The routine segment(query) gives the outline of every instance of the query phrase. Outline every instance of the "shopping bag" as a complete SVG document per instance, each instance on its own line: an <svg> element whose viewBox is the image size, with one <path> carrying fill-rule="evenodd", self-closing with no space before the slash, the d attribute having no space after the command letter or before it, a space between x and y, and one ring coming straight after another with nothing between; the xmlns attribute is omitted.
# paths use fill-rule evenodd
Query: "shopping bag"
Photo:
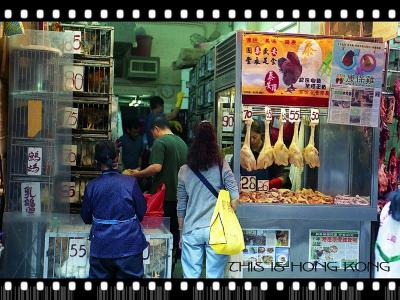
<svg viewBox="0 0 400 300"><path fill-rule="evenodd" d="M144 196L146 200L147 204L147 209L145 215L145 216L150 217L163 217L164 215L164 201L166 190L164 182L163 184L159 185L155 194L151 194L145 193Z"/></svg>
<svg viewBox="0 0 400 300"><path fill-rule="evenodd" d="M216 254L233 255L238 254L244 250L245 246L243 232L237 217L230 203L230 195L227 190L221 189L219 193L215 208L211 219L210 228L209 244Z"/></svg>

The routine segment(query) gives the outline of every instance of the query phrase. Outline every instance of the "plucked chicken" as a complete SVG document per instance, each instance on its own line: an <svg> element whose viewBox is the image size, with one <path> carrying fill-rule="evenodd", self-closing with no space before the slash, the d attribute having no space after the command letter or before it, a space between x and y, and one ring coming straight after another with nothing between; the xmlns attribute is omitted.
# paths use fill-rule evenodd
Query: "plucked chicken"
<svg viewBox="0 0 400 300"><path fill-rule="evenodd" d="M303 156L298 146L298 135L299 123L295 123L293 138L291 144L289 148L289 163L293 164L298 168L302 168L304 165Z"/></svg>
<svg viewBox="0 0 400 300"><path fill-rule="evenodd" d="M265 169L272 165L274 161L274 153L272 145L271 147L270 135L269 124L270 126L270 121L265 120L265 135L264 144L262 149L257 160L257 169Z"/></svg>
<svg viewBox="0 0 400 300"><path fill-rule="evenodd" d="M378 179L379 193L385 193L388 189L389 184L388 173L387 173L385 164L383 159L381 159L380 158L379 163Z"/></svg>
<svg viewBox="0 0 400 300"><path fill-rule="evenodd" d="M315 146L314 136L315 128L316 124L311 124L311 132L309 142L305 149L304 150L304 162L310 166L310 168L320 167L319 153Z"/></svg>
<svg viewBox="0 0 400 300"><path fill-rule="evenodd" d="M290 163L288 162L289 156L289 151L284 142L283 137L283 127L282 116L280 119L280 125L278 139L274 146L273 150L274 152L274 160L276 165L281 165L286 166Z"/></svg>
<svg viewBox="0 0 400 300"><path fill-rule="evenodd" d="M253 122L252 118L245 121L246 127L246 131L245 140L240 152L240 162L241 166L249 172L257 169L257 165L256 160L250 146L250 142L251 126Z"/></svg>

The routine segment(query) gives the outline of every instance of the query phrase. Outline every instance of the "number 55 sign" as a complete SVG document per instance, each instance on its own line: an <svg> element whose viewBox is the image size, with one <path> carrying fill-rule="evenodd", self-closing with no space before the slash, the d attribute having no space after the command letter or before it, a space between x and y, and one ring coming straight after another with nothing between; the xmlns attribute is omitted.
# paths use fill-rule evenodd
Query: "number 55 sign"
<svg viewBox="0 0 400 300"><path fill-rule="evenodd" d="M85 237L80 239L70 239L69 242L69 252L68 257L69 255L69 260L73 261L75 266L81 267L85 267L88 263L88 255L87 251L88 241Z"/></svg>

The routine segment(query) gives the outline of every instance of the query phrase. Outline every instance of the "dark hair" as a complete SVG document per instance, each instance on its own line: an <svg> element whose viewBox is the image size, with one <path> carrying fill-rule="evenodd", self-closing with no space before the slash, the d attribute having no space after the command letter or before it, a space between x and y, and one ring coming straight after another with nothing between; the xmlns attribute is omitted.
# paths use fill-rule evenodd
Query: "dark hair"
<svg viewBox="0 0 400 300"><path fill-rule="evenodd" d="M264 129L264 124L260 122L257 120L253 120L251 127L251 131L255 132L262 135L264 133L265 127ZM243 132L245 135L246 131L246 126L243 126Z"/></svg>
<svg viewBox="0 0 400 300"><path fill-rule="evenodd" d="M131 118L127 120L125 124L125 128L128 129L139 129L140 127L140 123L138 118Z"/></svg>
<svg viewBox="0 0 400 300"><path fill-rule="evenodd" d="M389 213L392 217L395 220L399 222L400 222L400 191L395 191L397 192L391 192L387 198L390 202Z"/></svg>
<svg viewBox="0 0 400 300"><path fill-rule="evenodd" d="M149 97L150 104L150 108L151 110L155 109L159 106L163 106L164 105L164 101L161 97L157 96L153 96Z"/></svg>
<svg viewBox="0 0 400 300"><path fill-rule="evenodd" d="M153 128L158 127L162 129L170 129L168 119L167 121L165 117L156 117L152 123L151 125L151 129L155 129Z"/></svg>
<svg viewBox="0 0 400 300"><path fill-rule="evenodd" d="M95 160L102 164L106 165L109 169L112 169L114 164L114 160L115 160L118 154L118 151L114 142L112 141L103 141L96 144L95 149Z"/></svg>
<svg viewBox="0 0 400 300"><path fill-rule="evenodd" d="M194 137L188 153L188 158L187 163L190 168L197 170L206 170L211 167L215 165L220 165L223 159L217 141L215 130L213 125L208 121L203 121L195 125L194 130Z"/></svg>

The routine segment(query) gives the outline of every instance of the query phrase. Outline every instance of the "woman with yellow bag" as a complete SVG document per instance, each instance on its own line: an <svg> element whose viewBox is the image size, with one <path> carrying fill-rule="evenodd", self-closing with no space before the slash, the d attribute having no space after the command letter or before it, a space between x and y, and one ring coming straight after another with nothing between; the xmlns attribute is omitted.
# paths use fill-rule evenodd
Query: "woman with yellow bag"
<svg viewBox="0 0 400 300"><path fill-rule="evenodd" d="M206 278L223 278L225 266L228 260L229 255L217 254L209 244L211 222L215 214L217 199L216 194L218 190L226 189L230 195L229 210L236 209L239 197L238 187L232 171L229 165L223 158L220 150L218 146L215 131L213 125L208 121L202 121L196 127L194 133L195 137L189 150L187 164L182 166L178 174L177 201L177 208L179 227L181 235L180 246L182 249L182 256L181 258L184 278L199 278L202 272L203 260L204 254L206 257Z"/></svg>

